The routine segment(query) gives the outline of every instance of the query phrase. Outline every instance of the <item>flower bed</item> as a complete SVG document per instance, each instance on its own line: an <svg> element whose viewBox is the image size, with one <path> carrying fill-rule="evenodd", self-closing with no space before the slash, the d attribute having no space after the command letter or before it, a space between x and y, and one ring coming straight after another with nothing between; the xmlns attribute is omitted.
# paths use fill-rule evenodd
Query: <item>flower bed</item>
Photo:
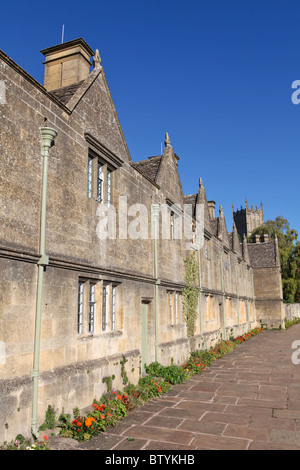
<svg viewBox="0 0 300 470"><path fill-rule="evenodd" d="M39 450L50 450L48 443L48 438L47 436L43 436L43 441L39 440L27 439L22 435L20 434L16 436L15 440L10 443L6 443L6 441L0 448L0 450L32 450L30 451Z"/></svg>
<svg viewBox="0 0 300 470"><path fill-rule="evenodd" d="M61 435L73 438L79 441L87 440L104 431L111 426L115 426L119 420L125 417L129 411L143 404L151 399L156 398L165 393L170 389L171 385L182 383L194 374L202 373L215 360L234 350L237 344L246 341L260 332L264 328L257 328L248 333L228 341L222 341L209 350L199 350L192 352L187 362L180 366L174 365L164 366L157 362L146 365L146 371L148 376L141 378L137 386L130 384L125 387L126 391L122 392L111 389L111 382L106 377L104 381L108 384L108 393L104 394L99 402L94 401L91 412L86 416L81 416L78 409L73 411L74 417L72 421L70 416L63 413L59 416L59 421L61 429Z"/></svg>
<svg viewBox="0 0 300 470"><path fill-rule="evenodd" d="M262 331L263 329L261 326L260 328L256 328L251 331L248 333L241 336L239 336L231 340L237 344L241 343L248 340L252 337L256 335Z"/></svg>
<svg viewBox="0 0 300 470"><path fill-rule="evenodd" d="M62 413L59 418L59 425L61 428L60 435L67 437L73 438L79 441L86 441L106 430L109 426L115 426L119 420L125 417L129 411L144 403L150 399L158 397L170 389L171 384L159 379L154 379L150 377L145 377L139 380L138 386L130 385L126 386L126 393L115 390L103 395L100 401L94 400L91 412L86 416L81 415L77 409L73 410L74 418L72 421L69 414Z"/></svg>
<svg viewBox="0 0 300 470"><path fill-rule="evenodd" d="M73 409L73 419L70 414L61 413L58 419L58 425L60 429L60 435L82 441L88 440L102 433L110 426L114 426L132 410L141 405L166 393L172 385L182 383L194 374L200 374L217 359L234 350L237 344L244 342L261 332L264 328L256 328L250 332L227 341L222 341L208 350L198 350L191 353L187 362L180 366L175 365L163 366L159 362L154 362L146 366L147 376L140 379L137 386L131 384L127 385L123 391L112 389L112 381L114 377L106 377L102 379L107 386L107 392L101 398L99 402L94 400L91 411L85 416L77 409ZM5 447L8 449L48 450L47 435L42 442L32 443L24 439L22 443L17 441ZM46 427L53 429L57 425L54 408L49 405L46 415ZM43 424L40 429L46 429ZM126 375L124 369L122 376ZM124 360L123 369L125 365Z"/></svg>

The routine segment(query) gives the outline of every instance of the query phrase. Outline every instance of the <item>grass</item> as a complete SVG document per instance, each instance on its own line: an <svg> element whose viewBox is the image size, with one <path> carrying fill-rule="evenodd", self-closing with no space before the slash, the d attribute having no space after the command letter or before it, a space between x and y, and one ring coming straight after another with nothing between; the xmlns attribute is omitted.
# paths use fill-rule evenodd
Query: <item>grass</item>
<svg viewBox="0 0 300 470"><path fill-rule="evenodd" d="M300 318L298 317L293 318L295 319L290 320L286 320L285 323L285 328L288 328L294 325L295 324L300 323Z"/></svg>

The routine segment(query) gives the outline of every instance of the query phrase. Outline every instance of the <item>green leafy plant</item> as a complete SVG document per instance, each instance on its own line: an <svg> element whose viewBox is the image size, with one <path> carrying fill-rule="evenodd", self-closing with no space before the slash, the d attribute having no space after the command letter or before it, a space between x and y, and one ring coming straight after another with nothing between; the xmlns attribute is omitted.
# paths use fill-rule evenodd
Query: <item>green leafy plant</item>
<svg viewBox="0 0 300 470"><path fill-rule="evenodd" d="M161 365L157 361L145 366L146 372L152 377L160 377L171 384L176 384L181 383L189 377L186 371L182 370L182 367L174 365L166 366Z"/></svg>
<svg viewBox="0 0 300 470"><path fill-rule="evenodd" d="M2 450L50 450L48 442L48 437L44 436L42 441L40 440L26 439L23 435L19 434L18 434L15 439L9 443L4 443L0 448Z"/></svg>
<svg viewBox="0 0 300 470"><path fill-rule="evenodd" d="M39 427L39 430L52 429L54 429L56 426L56 412L54 408L50 405L49 404L45 413L45 420L43 424Z"/></svg>
<svg viewBox="0 0 300 470"><path fill-rule="evenodd" d="M195 331L197 315L197 308L199 297L199 285L198 268L198 264L195 258L195 252L188 256L185 260L185 286L183 290L183 310L185 318L187 335L190 345L192 352L195 348Z"/></svg>
<svg viewBox="0 0 300 470"><path fill-rule="evenodd" d="M128 377L125 369L125 365L128 361L128 360L125 355L122 355L122 360L120 361L121 367L121 376L123 380L123 384L126 385L128 382Z"/></svg>
<svg viewBox="0 0 300 470"><path fill-rule="evenodd" d="M112 382L115 378L115 375L111 375L113 376L109 376L102 378L102 382L105 383L106 383L107 389L107 393L111 393L112 391Z"/></svg>
<svg viewBox="0 0 300 470"><path fill-rule="evenodd" d="M300 318L297 317L291 320L286 320L285 323L285 328L288 328L294 325L295 324L300 323Z"/></svg>
<svg viewBox="0 0 300 470"><path fill-rule="evenodd" d="M110 396L106 402L98 402L94 399L91 412L86 416L80 413L78 409L73 411L73 415L74 419L72 421L69 414L62 413L59 419L61 428L61 435L75 439L79 441L84 441L88 440L104 431L109 426L114 426L122 417L126 416L129 409L129 400L127 395L116 391L112 391Z"/></svg>
<svg viewBox="0 0 300 470"><path fill-rule="evenodd" d="M169 390L171 386L169 382L162 380L158 378L154 378L150 376L147 376L140 379L137 387L135 391L136 405L144 403L154 398L156 398L165 393Z"/></svg>

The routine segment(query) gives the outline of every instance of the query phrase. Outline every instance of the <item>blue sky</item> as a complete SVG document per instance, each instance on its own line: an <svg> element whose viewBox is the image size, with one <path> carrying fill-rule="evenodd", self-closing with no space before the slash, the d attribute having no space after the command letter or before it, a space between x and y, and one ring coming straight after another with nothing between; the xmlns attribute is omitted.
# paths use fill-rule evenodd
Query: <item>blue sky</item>
<svg viewBox="0 0 300 470"><path fill-rule="evenodd" d="M244 206L246 197L249 205L258 206L263 200L265 220L283 215L300 234L299 208L300 138L300 106L291 102L293 80L300 80L300 2L295 0L250 0L181 1L173 0L92 2L60 1L53 0L49 3L34 1L4 3L1 9L0 48L36 79L43 84L43 56L39 50L61 42L63 24L65 42L82 36L93 49L99 48L103 66L133 162L160 153L166 131L169 135L174 151L180 157L179 168L184 194L197 193L199 177L202 177L208 200L215 200L218 208L221 203L225 213L228 231L232 230L232 204L236 207Z"/></svg>

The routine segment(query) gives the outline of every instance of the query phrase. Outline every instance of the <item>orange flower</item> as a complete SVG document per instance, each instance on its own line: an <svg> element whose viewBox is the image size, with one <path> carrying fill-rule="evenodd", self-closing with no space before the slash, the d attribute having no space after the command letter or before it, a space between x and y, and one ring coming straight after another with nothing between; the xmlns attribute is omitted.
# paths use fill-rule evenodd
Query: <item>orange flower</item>
<svg viewBox="0 0 300 470"><path fill-rule="evenodd" d="M90 417L88 417L85 421L85 425L88 427L92 426L91 425L95 420L94 418Z"/></svg>
<svg viewBox="0 0 300 470"><path fill-rule="evenodd" d="M123 396L119 395L117 397L119 401L123 398L121 397Z"/></svg>
<svg viewBox="0 0 300 470"><path fill-rule="evenodd" d="M100 416L101 419L105 419L105 416L104 415L100 415Z"/></svg>

